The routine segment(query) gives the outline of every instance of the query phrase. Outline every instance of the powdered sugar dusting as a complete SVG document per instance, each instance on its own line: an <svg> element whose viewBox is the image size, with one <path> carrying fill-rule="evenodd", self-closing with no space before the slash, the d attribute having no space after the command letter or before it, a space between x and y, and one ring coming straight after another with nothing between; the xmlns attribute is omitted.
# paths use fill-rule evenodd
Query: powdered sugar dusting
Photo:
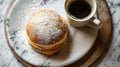
<svg viewBox="0 0 120 67"><path fill-rule="evenodd" d="M58 19L62 18L55 12L50 10L51 11L47 10L42 11L41 9L41 13L38 15L32 18L30 22L33 26L31 27L33 27L30 33L30 37L32 37L36 34L38 36L37 40L38 39L40 44L49 44L53 39L53 41L58 39L61 37L59 36L63 34L63 30L62 30L64 27L64 23Z"/></svg>
<svg viewBox="0 0 120 67"><path fill-rule="evenodd" d="M36 11L40 10L41 9L49 9L47 8L54 10L54 8L48 5L52 4L51 5L55 3L53 2L57 3L56 2L55 0L31 0L33 1L29 1L28 3L23 4L22 9L24 9L20 11L18 19L19 18L20 19L22 23L23 23L27 22L32 14L33 13ZM47 2L46 3L46 1L47 1Z"/></svg>

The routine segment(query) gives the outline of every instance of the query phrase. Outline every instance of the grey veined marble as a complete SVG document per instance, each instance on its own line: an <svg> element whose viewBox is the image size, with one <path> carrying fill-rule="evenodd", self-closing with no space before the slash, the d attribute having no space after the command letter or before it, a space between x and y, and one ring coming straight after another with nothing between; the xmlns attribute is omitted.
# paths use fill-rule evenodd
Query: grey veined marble
<svg viewBox="0 0 120 67"><path fill-rule="evenodd" d="M99 67L120 67L120 0L107 0L107 2L111 12L113 23L113 29L112 42L109 44L111 45L106 55L102 61L101 63L100 61Z"/></svg>
<svg viewBox="0 0 120 67"><path fill-rule="evenodd" d="M111 46L110 47L108 51L107 52L107 53L103 59L99 62L98 67L120 67L120 0L107 0L108 5L110 9L112 15L113 25L113 32L112 39L110 43ZM25 66L21 64L14 56L10 50L7 44L4 33L4 27L3 18L5 13L6 7L7 7L9 2L11 1L9 0L0 0L0 67L23 67Z"/></svg>

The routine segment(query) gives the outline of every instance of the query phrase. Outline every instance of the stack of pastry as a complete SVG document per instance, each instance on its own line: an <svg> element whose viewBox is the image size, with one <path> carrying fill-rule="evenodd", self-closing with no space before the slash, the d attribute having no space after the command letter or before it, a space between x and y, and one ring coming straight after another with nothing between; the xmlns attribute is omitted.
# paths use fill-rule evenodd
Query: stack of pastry
<svg viewBox="0 0 120 67"><path fill-rule="evenodd" d="M56 12L53 10L48 9L44 9L42 10L41 10L34 12L27 23L26 27L26 31L28 39L28 41L30 44L35 50L36 51L48 56L54 54L62 49L65 45L66 40L67 38L68 28L67 24L63 18Z"/></svg>

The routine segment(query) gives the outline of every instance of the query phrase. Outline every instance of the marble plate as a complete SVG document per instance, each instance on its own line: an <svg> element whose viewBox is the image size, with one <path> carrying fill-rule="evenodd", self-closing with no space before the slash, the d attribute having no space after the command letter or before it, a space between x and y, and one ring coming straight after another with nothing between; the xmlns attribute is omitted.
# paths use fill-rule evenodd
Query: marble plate
<svg viewBox="0 0 120 67"><path fill-rule="evenodd" d="M7 38L10 44L10 45L17 54L19 56L24 60L29 63L36 66L52 66L63 66L68 65L78 60L84 56L90 49L93 45L96 39L98 32L99 31L91 28L86 27L82 28L78 28L72 27L68 22L69 27L69 31L68 38L66 45L63 50L62 50L54 55L49 57L47 57L36 52L35 52L29 44L26 37L26 33L25 29L26 27L26 23L29 17L33 12L38 10L40 9L47 8L52 9L58 12L62 17L66 19L66 20L68 23L64 8L64 4L65 0L16 0L14 4L12 6L8 14L7 19L6 26L5 24L6 30Z"/></svg>

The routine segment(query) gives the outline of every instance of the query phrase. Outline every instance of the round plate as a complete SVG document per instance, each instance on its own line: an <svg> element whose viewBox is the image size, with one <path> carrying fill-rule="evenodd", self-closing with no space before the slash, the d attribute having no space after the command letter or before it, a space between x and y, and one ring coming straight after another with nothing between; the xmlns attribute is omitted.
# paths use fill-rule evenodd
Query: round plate
<svg viewBox="0 0 120 67"><path fill-rule="evenodd" d="M90 49L93 45L96 39L98 32L98 30L87 27L82 28L78 28L72 27L68 22L69 30L69 32L66 45L63 50L62 50L54 55L49 57L47 57L39 53L35 52L29 44L26 35L26 23L28 20L31 14L36 11L40 9L45 9L43 8L52 9L59 13L62 17L66 19L66 20L68 23L67 19L64 8L64 4L65 0L32 0L17 0L13 5L10 10L7 17L7 21L5 27L7 28L5 28L7 39L9 43L12 48L16 53L19 56L28 63L33 65L36 66L63 66L68 65L72 63L73 63L83 57Z"/></svg>

